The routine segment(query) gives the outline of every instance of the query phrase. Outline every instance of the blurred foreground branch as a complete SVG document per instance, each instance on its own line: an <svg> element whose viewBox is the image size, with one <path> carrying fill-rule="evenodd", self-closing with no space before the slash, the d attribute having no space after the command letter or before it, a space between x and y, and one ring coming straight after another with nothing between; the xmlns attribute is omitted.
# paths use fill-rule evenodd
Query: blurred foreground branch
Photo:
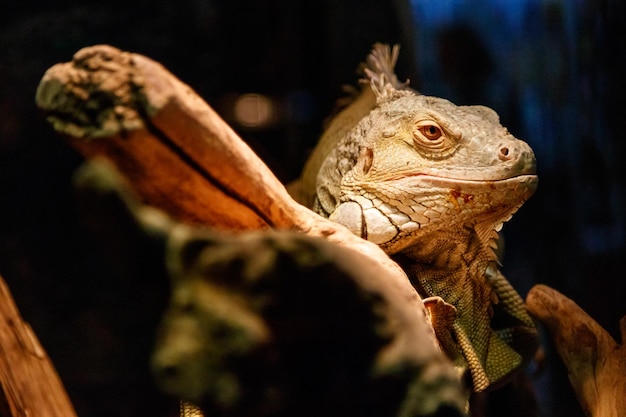
<svg viewBox="0 0 626 417"><path fill-rule="evenodd" d="M302 305L288 291L283 299L282 285L291 286L299 274L309 274L306 260L322 251L340 272L329 275L337 282L354 279L359 289L383 297L391 340L376 356L376 363L404 370L402 363L425 370L431 364L442 364L437 372L427 371L427 381L452 381L451 392L443 382L443 389L457 401L452 415L456 415L463 400L458 379L440 350L422 302L403 270L376 245L355 236L342 226L321 217L294 201L271 171L217 114L191 89L159 64L143 56L100 45L78 51L71 62L55 65L46 72L37 90L37 103L57 131L88 159L105 159L113 168L86 170L82 179L88 184L119 189L106 172L118 172L138 202L120 195L146 231L167 236L188 236L179 243L181 263L205 262L224 247L245 248L250 238L257 249L242 254L245 264L257 265L263 262L263 253L276 253L277 259L289 263L281 245L265 247L274 240L298 247L300 239L314 239L308 255L297 252L293 272L278 275L281 283L273 296L281 303L295 302L294 308L305 309L304 322L293 324L294 335L323 318L328 325L341 318L324 315L328 307L323 292L311 303ZM193 237L207 229L236 232L272 229L302 232L290 237L241 237L241 242L225 238ZM396 411L402 415L438 409L439 394L423 391L427 385L411 383L405 389L412 391L416 407ZM231 292L246 294L248 269L234 268L228 293L204 306L209 309L229 299ZM193 385L185 392L184 376L176 375L178 382L170 391L181 397L195 399ZM320 332L310 343L334 346L333 336ZM279 262L253 271L282 270ZM192 275L207 276L203 281L215 279L205 268ZM303 380L286 386L305 387L311 381ZM298 355L301 365L311 362L312 358ZM334 415L321 404L317 410L327 415ZM240 369L227 368L225 373L239 375ZM208 314L211 322L220 317L220 312ZM203 368L182 366L175 369L192 369L193 373ZM166 375L173 370L160 362ZM340 351L348 346L347 341L336 347ZM200 251L198 239L209 249ZM259 302L253 301L250 308L255 312ZM245 279L241 287L235 284L238 279ZM323 286L327 279L313 280ZM277 340L294 337L286 333ZM403 388L392 395L402 397ZM217 402L227 401L215 393ZM266 320L264 313L259 318L252 321ZM166 216L151 216L162 211ZM262 366L277 369L262 361ZM251 384L261 390L263 384ZM301 398L297 394L287 402ZM333 407L333 412L339 413L341 408ZM219 361L220 366L228 366L227 362ZM224 242L216 246L212 241Z"/></svg>

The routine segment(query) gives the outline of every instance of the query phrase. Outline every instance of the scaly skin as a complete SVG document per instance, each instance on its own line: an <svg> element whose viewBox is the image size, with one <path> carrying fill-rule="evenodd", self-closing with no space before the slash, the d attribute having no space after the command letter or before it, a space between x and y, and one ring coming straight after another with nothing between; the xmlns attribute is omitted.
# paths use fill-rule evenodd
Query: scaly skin
<svg viewBox="0 0 626 417"><path fill-rule="evenodd" d="M422 95L398 82L393 70L398 50L377 44L368 58L365 70L372 89L365 88L356 100L333 120L306 166L301 179L300 200L321 214L346 226L356 234L378 244L403 266L430 309L434 327L443 348L454 361L469 368L475 392L483 391L517 369L532 356L537 346L537 331L520 297L498 270L496 253L498 233L502 226L533 193L537 185L534 154L528 145L512 136L500 123L498 115L491 109L481 106L457 106L447 100Z"/></svg>

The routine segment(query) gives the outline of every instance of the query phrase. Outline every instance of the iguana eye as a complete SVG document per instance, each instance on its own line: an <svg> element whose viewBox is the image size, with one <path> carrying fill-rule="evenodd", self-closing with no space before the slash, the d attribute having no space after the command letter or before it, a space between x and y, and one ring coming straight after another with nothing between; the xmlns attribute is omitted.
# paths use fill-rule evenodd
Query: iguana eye
<svg viewBox="0 0 626 417"><path fill-rule="evenodd" d="M412 129L414 148L423 156L430 159L443 159L453 153L458 142L457 138L447 129L443 127L431 117L425 117L413 122Z"/></svg>
<svg viewBox="0 0 626 417"><path fill-rule="evenodd" d="M428 125L418 126L418 130L423 134L426 139L433 141L439 139L443 134L443 133L440 127L434 124L426 124Z"/></svg>
<svg viewBox="0 0 626 417"><path fill-rule="evenodd" d="M446 132L436 122L430 119L422 120L415 123L414 128L413 135L416 145L430 149L443 149L446 145Z"/></svg>

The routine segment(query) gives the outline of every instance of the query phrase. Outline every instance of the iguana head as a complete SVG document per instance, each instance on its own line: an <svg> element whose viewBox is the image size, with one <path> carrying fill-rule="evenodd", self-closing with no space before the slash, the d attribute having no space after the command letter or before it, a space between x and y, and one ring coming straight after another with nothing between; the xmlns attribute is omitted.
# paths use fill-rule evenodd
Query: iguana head
<svg viewBox="0 0 626 417"><path fill-rule="evenodd" d="M375 108L342 139L320 170L317 183L318 210L359 235L382 246L389 253L394 253L414 244L423 236L441 228L474 227L485 244L495 233L533 193L537 185L534 154L526 143L517 139L502 126L495 111L484 106L458 106L444 99L422 95L410 89L397 89L382 78L372 78L371 85L377 99Z"/></svg>

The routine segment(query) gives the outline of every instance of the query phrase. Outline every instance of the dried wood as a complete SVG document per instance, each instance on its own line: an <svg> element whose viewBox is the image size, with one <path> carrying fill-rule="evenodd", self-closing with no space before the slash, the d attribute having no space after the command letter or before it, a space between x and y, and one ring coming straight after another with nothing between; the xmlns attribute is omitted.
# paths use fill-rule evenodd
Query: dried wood
<svg viewBox="0 0 626 417"><path fill-rule="evenodd" d="M406 313L423 327L424 333L435 350L436 340L426 318L422 301L401 268L376 245L355 236L342 226L321 217L294 201L272 172L214 110L193 91L158 63L138 54L123 52L106 44L82 49L75 54L73 61L55 65L48 70L40 82L36 98L38 106L46 112L51 123L76 149L88 158L103 157L111 161L126 179L130 187L143 199L143 203L162 209L178 221L228 230L247 230L268 227L299 230L310 235L321 236L366 255L362 267L375 270L406 302Z"/></svg>
<svg viewBox="0 0 626 417"><path fill-rule="evenodd" d="M370 285L386 287L385 293L395 301L392 305L407 330L389 350L388 355L406 355L420 362L433 358L443 358L422 302L403 270L376 245L355 236L345 228L319 216L292 199L285 188L269 169L231 128L188 86L184 84L159 64L143 56L100 45L79 50L71 62L55 65L46 72L37 90L37 105L46 112L51 125L76 149L89 159L104 158L114 165L143 204L161 209L176 221L230 231L238 231L269 228L294 229L313 236L323 237L354 252L361 268L377 280Z"/></svg>
<svg viewBox="0 0 626 417"><path fill-rule="evenodd" d="M538 318L547 328L556 348L568 371L570 382L585 412L592 417L622 417L626 411L626 344L626 316L620 320L621 344L615 341L611 335L573 301L557 291L545 285L537 285L531 289L527 297L527 306L531 314Z"/></svg>
<svg viewBox="0 0 626 417"><path fill-rule="evenodd" d="M23 321L4 280L0 278L0 417L71 417L76 415L72 405L56 372L49 358L36 337L29 324Z"/></svg>

